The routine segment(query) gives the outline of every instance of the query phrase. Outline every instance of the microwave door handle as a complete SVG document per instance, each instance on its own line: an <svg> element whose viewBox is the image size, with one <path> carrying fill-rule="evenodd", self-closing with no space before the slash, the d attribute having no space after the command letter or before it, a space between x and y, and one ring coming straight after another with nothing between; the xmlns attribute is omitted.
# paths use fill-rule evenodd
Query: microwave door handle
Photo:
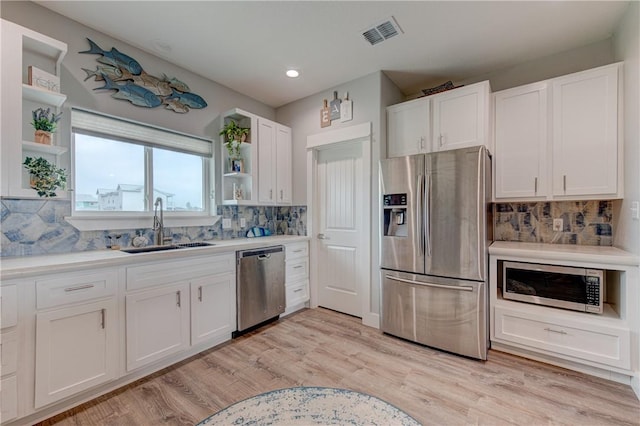
<svg viewBox="0 0 640 426"><path fill-rule="evenodd" d="M424 215L423 207L424 199L423 176L422 173L417 176L417 188L418 200L416 208L416 218L417 218L416 222L418 227L417 234L419 241L419 246L420 254L423 255L425 254L425 248L424 246L425 242L423 217Z"/></svg>

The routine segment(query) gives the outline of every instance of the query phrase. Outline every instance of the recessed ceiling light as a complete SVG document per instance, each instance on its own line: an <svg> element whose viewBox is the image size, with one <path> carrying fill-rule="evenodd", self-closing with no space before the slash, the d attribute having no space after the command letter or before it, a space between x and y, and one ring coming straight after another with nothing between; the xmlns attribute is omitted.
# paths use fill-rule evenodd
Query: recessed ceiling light
<svg viewBox="0 0 640 426"><path fill-rule="evenodd" d="M290 69L286 71L286 75L291 78L295 78L299 76L299 71L298 71L294 69Z"/></svg>

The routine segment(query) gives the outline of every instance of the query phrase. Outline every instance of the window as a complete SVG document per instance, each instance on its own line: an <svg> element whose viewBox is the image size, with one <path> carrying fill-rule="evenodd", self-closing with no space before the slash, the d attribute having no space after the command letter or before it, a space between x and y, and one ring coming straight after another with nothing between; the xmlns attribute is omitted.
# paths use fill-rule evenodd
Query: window
<svg viewBox="0 0 640 426"><path fill-rule="evenodd" d="M158 197L162 198L165 211L170 214L208 215L209 211L209 167L212 150L210 141L91 112L72 109L72 129L74 140L74 175L75 191L74 214L80 215L126 213L135 215L153 211L153 204Z"/></svg>

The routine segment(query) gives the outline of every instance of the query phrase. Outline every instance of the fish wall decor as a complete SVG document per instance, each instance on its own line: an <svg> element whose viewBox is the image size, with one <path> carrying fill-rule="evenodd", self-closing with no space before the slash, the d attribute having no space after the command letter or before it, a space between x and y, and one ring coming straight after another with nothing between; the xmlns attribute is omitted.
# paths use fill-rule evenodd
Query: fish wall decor
<svg viewBox="0 0 640 426"><path fill-rule="evenodd" d="M174 77L170 77L163 73L161 78L157 77L146 72L138 61L113 47L109 51L101 49L95 42L87 38L89 45L89 50L77 52L81 54L90 54L101 55L96 60L100 63L95 69L81 68L87 74L85 81L93 77L95 81L105 82L103 86L93 90L116 90L111 96L115 99L126 100L137 106L149 108L155 108L163 104L165 109L180 113L187 113L191 109L201 109L208 106L207 102L200 96L192 92L187 84Z"/></svg>

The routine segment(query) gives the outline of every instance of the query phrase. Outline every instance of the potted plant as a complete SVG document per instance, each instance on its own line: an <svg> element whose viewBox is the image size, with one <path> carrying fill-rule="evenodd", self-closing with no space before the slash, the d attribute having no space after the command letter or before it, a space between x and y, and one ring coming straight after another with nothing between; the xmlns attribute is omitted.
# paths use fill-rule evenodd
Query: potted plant
<svg viewBox="0 0 640 426"><path fill-rule="evenodd" d="M25 169L29 171L30 175L30 187L36 190L40 197L56 197L55 191L57 188L64 189L66 185L66 170L57 167L42 157L33 158L31 157L26 157L23 163Z"/></svg>
<svg viewBox="0 0 640 426"><path fill-rule="evenodd" d="M32 124L36 131L35 134L35 141L38 143L47 144L51 145L51 134L57 130L57 123L60 119L62 113L56 114L49 109L38 108L32 112Z"/></svg>
<svg viewBox="0 0 640 426"><path fill-rule="evenodd" d="M230 161L230 169L234 172L243 172L243 163L240 150L241 143L245 141L249 133L250 129L241 127L233 120L229 120L229 121L218 134L225 137L223 143L227 149Z"/></svg>

